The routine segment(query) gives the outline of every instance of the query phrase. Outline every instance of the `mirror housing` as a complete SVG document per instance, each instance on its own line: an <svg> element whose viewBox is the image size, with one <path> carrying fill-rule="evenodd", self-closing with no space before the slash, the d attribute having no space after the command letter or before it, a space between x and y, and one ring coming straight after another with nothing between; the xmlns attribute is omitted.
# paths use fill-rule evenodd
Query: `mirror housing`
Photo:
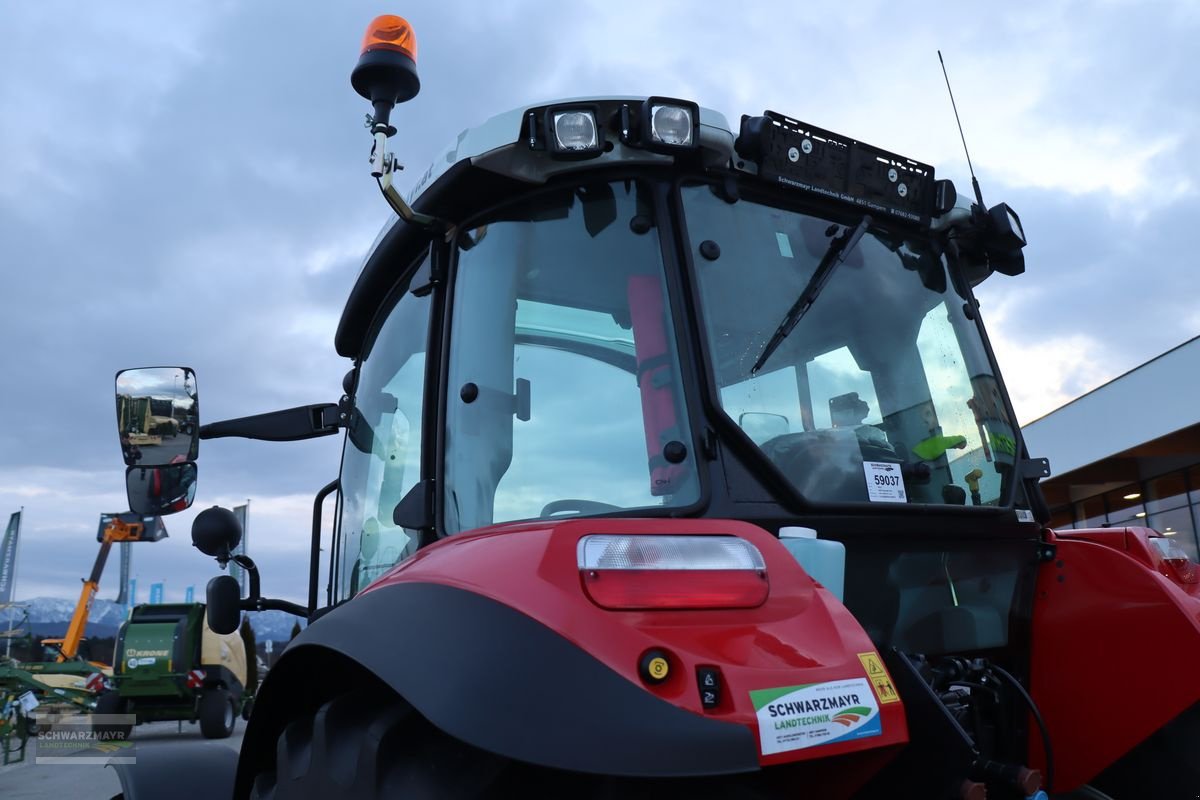
<svg viewBox="0 0 1200 800"><path fill-rule="evenodd" d="M199 425L198 396L194 371L185 367L152 367L119 371L115 377L118 430L124 461L127 466L152 467L194 461L198 455Z"/></svg>
<svg viewBox="0 0 1200 800"><path fill-rule="evenodd" d="M211 579L206 586L207 618L209 627L218 634L231 634L239 628L241 613L240 585L236 579L228 575L221 575Z"/></svg>
<svg viewBox="0 0 1200 800"><path fill-rule="evenodd" d="M126 472L126 486L130 511L143 516L161 516L185 510L191 506L195 495L198 473L196 465L191 462L160 466L128 466Z"/></svg>
<svg viewBox="0 0 1200 800"><path fill-rule="evenodd" d="M194 520L191 533L193 545L203 553L213 557L223 566L231 559L233 550L241 542L242 536L241 526L236 516L231 510L218 506L213 506L200 512Z"/></svg>

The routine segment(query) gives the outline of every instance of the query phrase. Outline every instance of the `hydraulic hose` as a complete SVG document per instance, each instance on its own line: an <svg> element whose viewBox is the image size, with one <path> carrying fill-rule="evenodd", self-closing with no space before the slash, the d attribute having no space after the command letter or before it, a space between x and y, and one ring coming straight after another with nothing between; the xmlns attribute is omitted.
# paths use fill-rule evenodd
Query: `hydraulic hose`
<svg viewBox="0 0 1200 800"><path fill-rule="evenodd" d="M1046 763L1046 785L1047 791L1052 791L1054 784L1054 763L1050 738L1042 716L1031 696L1016 678L1003 668L991 663L991 669L1006 680L1019 694L1029 709L1039 729L1043 744Z"/></svg>

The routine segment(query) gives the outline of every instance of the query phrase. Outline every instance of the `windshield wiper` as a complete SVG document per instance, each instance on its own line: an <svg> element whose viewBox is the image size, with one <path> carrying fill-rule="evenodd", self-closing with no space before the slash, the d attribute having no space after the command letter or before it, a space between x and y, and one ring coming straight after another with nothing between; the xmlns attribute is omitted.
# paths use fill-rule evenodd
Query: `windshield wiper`
<svg viewBox="0 0 1200 800"><path fill-rule="evenodd" d="M872 222L870 215L865 215L853 229L846 228L840 236L834 238L818 264L812 276L796 300L787 312L750 371L753 377L786 338L811 307L830 278L837 266L843 263L857 244Z"/></svg>

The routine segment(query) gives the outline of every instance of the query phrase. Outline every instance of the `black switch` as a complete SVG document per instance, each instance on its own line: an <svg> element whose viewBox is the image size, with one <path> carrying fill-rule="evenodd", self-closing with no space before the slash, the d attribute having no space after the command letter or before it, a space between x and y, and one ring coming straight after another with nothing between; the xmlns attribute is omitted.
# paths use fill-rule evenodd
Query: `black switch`
<svg viewBox="0 0 1200 800"><path fill-rule="evenodd" d="M717 668L709 667L697 667L697 680L702 708L708 709L716 708L721 702L722 685L720 672Z"/></svg>

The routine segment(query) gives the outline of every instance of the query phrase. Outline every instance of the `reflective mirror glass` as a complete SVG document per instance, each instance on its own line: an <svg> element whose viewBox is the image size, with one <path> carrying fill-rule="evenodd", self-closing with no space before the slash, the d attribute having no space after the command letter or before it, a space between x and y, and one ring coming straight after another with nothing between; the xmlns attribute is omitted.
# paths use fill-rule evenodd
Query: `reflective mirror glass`
<svg viewBox="0 0 1200 800"><path fill-rule="evenodd" d="M128 541L159 541L169 536L164 523L160 516L151 514L142 515L129 512L105 513L101 514L97 537L97 542L103 542L105 531L115 518L127 524L141 522L143 526L141 532Z"/></svg>
<svg viewBox="0 0 1200 800"><path fill-rule="evenodd" d="M739 415L738 424L744 431L756 444L760 444L790 432L790 425L788 417L778 414L763 412L744 412Z"/></svg>
<svg viewBox="0 0 1200 800"><path fill-rule="evenodd" d="M197 481L197 468L193 462L155 467L137 466L127 468L127 495L130 508L135 513L145 515L166 515L187 509L193 503Z"/></svg>
<svg viewBox="0 0 1200 800"><path fill-rule="evenodd" d="M116 404L119 434L124 459L126 466L158 466L192 461L197 457L199 435L198 398L194 371L180 367L154 367L125 370L118 373L116 379Z"/></svg>

